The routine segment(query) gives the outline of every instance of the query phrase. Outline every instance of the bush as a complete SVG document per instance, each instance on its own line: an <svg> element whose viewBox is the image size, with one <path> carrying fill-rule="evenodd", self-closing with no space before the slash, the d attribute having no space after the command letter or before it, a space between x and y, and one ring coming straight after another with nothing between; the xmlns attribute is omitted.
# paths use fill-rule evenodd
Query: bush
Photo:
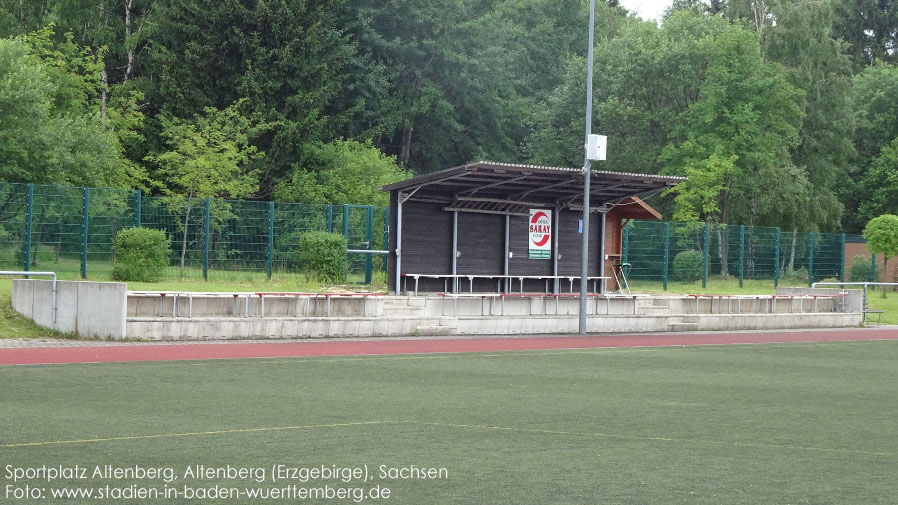
<svg viewBox="0 0 898 505"><path fill-rule="evenodd" d="M857 255L852 258L849 273L849 280L852 282L869 282L871 277L871 263L870 258L862 255Z"/></svg>
<svg viewBox="0 0 898 505"><path fill-rule="evenodd" d="M171 240L163 230L133 227L120 230L115 237L113 245L115 256L113 271L113 278L122 281L155 282L160 281L168 265L171 252Z"/></svg>
<svg viewBox="0 0 898 505"><path fill-rule="evenodd" d="M788 267L787 266L781 277L781 282L786 284L797 285L804 285L808 283L809 277L809 272L804 266L796 270Z"/></svg>
<svg viewBox="0 0 898 505"><path fill-rule="evenodd" d="M299 260L302 269L309 279L317 282L338 283L345 281L347 272L346 256L347 244L345 238L339 234L320 231L301 233L299 240Z"/></svg>
<svg viewBox="0 0 898 505"><path fill-rule="evenodd" d="M702 278L703 256L699 251L691 250L679 252L675 257L673 264L673 274L674 280L682 282L696 282Z"/></svg>

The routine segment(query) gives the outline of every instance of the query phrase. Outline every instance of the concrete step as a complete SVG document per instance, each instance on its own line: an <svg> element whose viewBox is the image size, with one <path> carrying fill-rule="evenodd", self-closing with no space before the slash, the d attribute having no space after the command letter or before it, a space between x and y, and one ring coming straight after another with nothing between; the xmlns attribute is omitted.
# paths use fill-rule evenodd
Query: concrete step
<svg viewBox="0 0 898 505"><path fill-rule="evenodd" d="M696 322L668 322L668 331L694 331L698 330L699 324Z"/></svg>
<svg viewBox="0 0 898 505"><path fill-rule="evenodd" d="M642 314L653 315L662 314L666 314L670 312L670 306L652 305L647 306L639 307L638 311Z"/></svg>
<svg viewBox="0 0 898 505"><path fill-rule="evenodd" d="M424 336L448 336L457 334L457 327L452 326L432 325L423 325L417 327L416 330L417 335Z"/></svg>

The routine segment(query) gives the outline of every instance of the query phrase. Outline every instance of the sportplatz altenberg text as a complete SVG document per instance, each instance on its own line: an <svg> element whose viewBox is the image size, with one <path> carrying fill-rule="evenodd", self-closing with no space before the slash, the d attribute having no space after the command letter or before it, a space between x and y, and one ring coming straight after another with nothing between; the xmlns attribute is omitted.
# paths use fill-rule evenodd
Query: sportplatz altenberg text
<svg viewBox="0 0 898 505"><path fill-rule="evenodd" d="M99 465L90 465L18 467L13 465L5 465L5 479L14 482L36 480L50 482L61 480L71 481L84 480L150 480L170 483L181 478L187 480L251 480L258 483L292 481L304 483L314 481L339 480L345 483L354 482L367 482L375 479L386 480L425 480L448 479L447 468L410 465L397 466L381 465L371 469L368 464L352 467L333 465L299 466L277 463L267 467L257 467L188 465L180 473L173 467L159 467Z"/></svg>

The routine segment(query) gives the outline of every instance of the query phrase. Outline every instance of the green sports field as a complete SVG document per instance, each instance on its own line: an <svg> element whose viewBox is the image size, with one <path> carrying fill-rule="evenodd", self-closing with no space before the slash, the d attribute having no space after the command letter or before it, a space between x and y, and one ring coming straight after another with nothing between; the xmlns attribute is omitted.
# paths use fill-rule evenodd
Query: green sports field
<svg viewBox="0 0 898 505"><path fill-rule="evenodd" d="M895 504L898 490L898 341L810 344L747 345L322 358L263 359L0 367L0 503L354 503L355 499L91 499L15 499L8 494L27 485L51 492L51 488L164 488L163 479L102 478L10 481L9 470L48 467L172 468L177 479L166 485L178 489L309 487L390 489L390 497L365 501L404 504ZM372 480L289 480L270 483L272 467L279 464L294 468L368 467ZM213 468L265 468L265 481L184 478L184 470L193 464ZM388 469L435 468L439 478L379 478L381 465Z"/></svg>

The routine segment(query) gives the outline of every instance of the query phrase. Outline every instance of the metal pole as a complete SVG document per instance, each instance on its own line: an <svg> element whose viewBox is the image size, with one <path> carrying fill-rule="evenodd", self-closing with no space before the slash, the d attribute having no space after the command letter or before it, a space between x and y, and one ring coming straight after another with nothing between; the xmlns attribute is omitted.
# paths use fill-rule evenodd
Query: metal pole
<svg viewBox="0 0 898 505"><path fill-rule="evenodd" d="M664 235L663 258L663 290L667 291L668 287L669 267L669 256L670 234L670 223L665 221L664 226Z"/></svg>
<svg viewBox="0 0 898 505"><path fill-rule="evenodd" d="M402 206L401 193L397 193L397 216L396 236L397 234L395 253L396 257L395 286L395 294L400 295L400 282L401 262L402 214Z"/></svg>
<svg viewBox="0 0 898 505"><path fill-rule="evenodd" d="M349 220L348 216L349 212L349 208L348 204L343 204L342 228L342 233L345 239L349 242Z"/></svg>
<svg viewBox="0 0 898 505"><path fill-rule="evenodd" d="M774 271L774 286L777 287L778 286L780 271L780 250L781 230L778 226L775 229L775 240Z"/></svg>
<svg viewBox="0 0 898 505"><path fill-rule="evenodd" d="M82 212L82 232L81 255L81 268L80 272L81 278L86 278L86 272L88 241L88 220L89 198L89 188L84 186L82 201L83 205Z"/></svg>
<svg viewBox="0 0 898 505"><path fill-rule="evenodd" d="M814 264L813 266L814 258L814 232L809 232L809 253L808 266L809 286L811 286L813 282Z"/></svg>
<svg viewBox="0 0 898 505"><path fill-rule="evenodd" d="M583 171L584 181L583 214L583 228L581 258L580 298L579 311L579 334L586 335L587 289L588 267L590 195L591 164L586 152L584 152L584 167ZM590 0L587 73L586 120L584 149L591 133L592 109L593 65L594 27L595 9L595 0Z"/></svg>
<svg viewBox="0 0 898 505"><path fill-rule="evenodd" d="M373 206L368 206L366 214L366 237L367 249L373 249L373 220L374 210ZM372 265L373 259L371 254L365 254L365 283L370 285L372 278Z"/></svg>
<svg viewBox="0 0 898 505"><path fill-rule="evenodd" d="M505 218L504 257L504 283L506 292L510 292L509 280L508 278L509 274L510 252L510 216L506 214Z"/></svg>
<svg viewBox="0 0 898 505"><path fill-rule="evenodd" d="M702 268L702 288L706 288L708 279L709 257L709 240L710 236L708 223L705 223L703 229L703 234L702 257L703 261Z"/></svg>
<svg viewBox="0 0 898 505"><path fill-rule="evenodd" d="M744 273L745 255L745 225L740 225L740 247L739 256L740 260L739 267L739 287L742 288L743 286Z"/></svg>
<svg viewBox="0 0 898 505"><path fill-rule="evenodd" d="M273 272L274 235L275 211L275 202L271 201L269 204L268 243L267 260L267 271L268 279L271 280Z"/></svg>
<svg viewBox="0 0 898 505"><path fill-rule="evenodd" d="M208 280L209 255L210 227L210 214L211 198L205 198L204 203L204 235L203 258L203 276L204 280Z"/></svg>
<svg viewBox="0 0 898 505"><path fill-rule="evenodd" d="M630 232L630 224L629 222L623 227L622 248L621 263L627 263L628 261L629 238Z"/></svg>
<svg viewBox="0 0 898 505"><path fill-rule="evenodd" d="M604 271L606 256L605 257L606 247L606 211L603 210L600 214L601 221L600 236L599 274L600 278L605 276L605 269ZM599 279L599 288L598 292L604 294L605 290L605 283L603 279Z"/></svg>
<svg viewBox="0 0 898 505"><path fill-rule="evenodd" d="M142 211L142 192L139 188L135 192L135 227L139 228L141 227Z"/></svg>
<svg viewBox="0 0 898 505"><path fill-rule="evenodd" d="M840 236L840 281L845 282L845 256L846 238L846 234L842 233Z"/></svg>
<svg viewBox="0 0 898 505"><path fill-rule="evenodd" d="M33 223L33 209L34 187L34 183L28 183L27 187L26 218L24 260L24 271L30 271L31 248Z"/></svg>
<svg viewBox="0 0 898 505"><path fill-rule="evenodd" d="M458 242L458 212L453 210L452 229L452 247L451 268L451 272L453 276L457 275ZM452 293L457 293L457 277L453 277L452 288Z"/></svg>
<svg viewBox="0 0 898 505"><path fill-rule="evenodd" d="M553 293L559 293L560 287L560 283L558 278L558 254L559 236L560 208L554 208L553 243L552 247L553 271Z"/></svg>
<svg viewBox="0 0 898 505"><path fill-rule="evenodd" d="M383 249L389 249L389 230L390 210L388 206L385 210L384 218L383 235ZM388 269L388 255L383 255L383 268L385 275L386 280L386 273Z"/></svg>

